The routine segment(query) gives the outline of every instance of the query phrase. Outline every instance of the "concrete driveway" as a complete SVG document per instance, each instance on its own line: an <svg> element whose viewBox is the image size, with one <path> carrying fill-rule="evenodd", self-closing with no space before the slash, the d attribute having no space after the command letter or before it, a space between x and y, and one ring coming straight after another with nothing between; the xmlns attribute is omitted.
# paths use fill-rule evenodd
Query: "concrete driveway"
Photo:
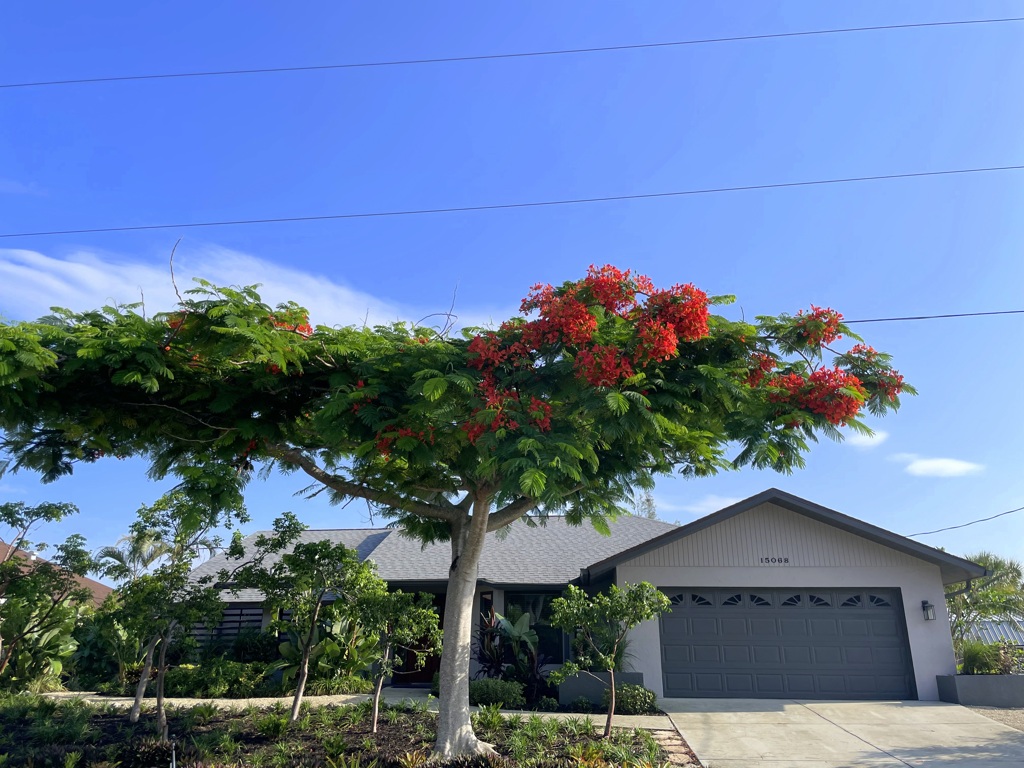
<svg viewBox="0 0 1024 768"><path fill-rule="evenodd" d="M901 701L889 702L841 702L790 700L712 699L662 699L659 703L706 768L945 768L1005 768L1024 765L1024 733L957 705L934 702Z"/></svg>

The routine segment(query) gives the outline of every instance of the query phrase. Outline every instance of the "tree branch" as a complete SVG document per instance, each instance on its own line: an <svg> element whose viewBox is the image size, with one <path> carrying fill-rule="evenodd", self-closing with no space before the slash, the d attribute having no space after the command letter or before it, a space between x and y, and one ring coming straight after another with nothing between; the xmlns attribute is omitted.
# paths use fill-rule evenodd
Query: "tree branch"
<svg viewBox="0 0 1024 768"><path fill-rule="evenodd" d="M448 508L401 496L397 494L365 487L330 473L323 469L314 461L297 449L281 445L271 445L267 448L281 461L297 466L309 476L335 491L348 496L362 498L386 506L431 519L453 522L458 514L448 502Z"/></svg>
<svg viewBox="0 0 1024 768"><path fill-rule="evenodd" d="M526 497L523 497L501 509L491 513L488 517L488 521L487 532L493 532L508 525L522 517L537 506L537 501Z"/></svg>

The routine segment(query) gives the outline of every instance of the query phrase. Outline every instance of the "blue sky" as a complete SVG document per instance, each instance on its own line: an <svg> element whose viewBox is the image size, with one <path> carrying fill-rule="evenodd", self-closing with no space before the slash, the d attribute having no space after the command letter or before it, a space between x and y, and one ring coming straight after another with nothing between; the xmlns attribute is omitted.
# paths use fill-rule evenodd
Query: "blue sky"
<svg viewBox="0 0 1024 768"><path fill-rule="evenodd" d="M883 31L566 56L337 71L0 90L0 233L8 232L456 206L641 193L1024 163L1023 22L995 25ZM711 293L734 293L746 317L818 305L835 307L851 319L1023 308L1024 172L997 173L548 208L343 221L0 240L0 313L11 319L35 318L53 304L84 309L109 300L169 304L168 253L180 234L177 271L226 283L263 283L266 297L308 304L314 323L414 318L447 308L457 289L456 310L466 324L505 318L532 284L579 277L591 262L647 272L658 283L693 282ZM9 4L0 10L0 82L98 76L457 56L1019 15L1017 2L890 2L578 3L293 4L179 2L171 4ZM744 470L697 481L665 479L656 494L661 517L682 522L773 485L900 533L932 530L1024 505L1019 387L1024 364L1012 346L1024 319L1009 316L861 326L870 344L887 351L922 394L877 426L879 438L865 445L821 443L794 476ZM139 503L154 501L166 486L147 482L141 463L102 462L48 487L26 473L0 479L0 500L73 500L83 514L47 538L79 530L97 547L124 533ZM291 497L303 482L295 477L254 483L248 498L254 527L291 508L314 528L364 525L365 507L336 508ZM921 540L961 554L984 549L1024 559L1024 513Z"/></svg>

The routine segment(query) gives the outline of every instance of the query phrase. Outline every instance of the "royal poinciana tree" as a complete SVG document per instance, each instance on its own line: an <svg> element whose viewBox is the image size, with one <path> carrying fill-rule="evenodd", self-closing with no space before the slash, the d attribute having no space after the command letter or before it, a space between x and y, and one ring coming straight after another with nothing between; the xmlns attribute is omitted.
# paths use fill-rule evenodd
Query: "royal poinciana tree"
<svg viewBox="0 0 1024 768"><path fill-rule="evenodd" d="M862 344L834 348L843 336L852 337L839 314L825 308L742 323L709 314L709 305L721 303L690 284L659 289L643 277L610 267L591 268L585 278L558 286L536 286L522 303L522 315L493 330L466 332L457 337L429 328L397 324L386 327L310 328L305 311L293 304L270 308L250 289L220 289L203 282L172 312L146 317L140 306L110 307L79 314L61 310L43 321L0 326L0 419L11 468L35 470L50 480L103 456L144 456L155 476L177 473L193 498L205 494L212 505L232 500L257 466L304 473L313 481L309 492L325 491L340 500L360 498L422 540L451 542L451 562L445 611L437 753L442 756L488 751L472 732L468 704L470 637L475 621L473 598L484 536L530 514L564 513L571 525L589 521L601 530L660 474L703 476L744 464L786 472L802 465L804 453L820 433L836 438L844 425L863 431L857 415L895 410L905 386L886 356Z"/></svg>

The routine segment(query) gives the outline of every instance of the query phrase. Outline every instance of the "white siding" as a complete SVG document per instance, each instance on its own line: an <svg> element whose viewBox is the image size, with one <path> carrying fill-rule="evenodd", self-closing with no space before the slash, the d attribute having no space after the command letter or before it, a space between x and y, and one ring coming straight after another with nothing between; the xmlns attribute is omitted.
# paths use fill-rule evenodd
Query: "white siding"
<svg viewBox="0 0 1024 768"><path fill-rule="evenodd" d="M900 589L919 699L938 700L935 675L954 673L955 665L939 567L768 503L617 566L617 582L621 584L648 581L660 587L759 587L770 588L799 587L885 587ZM663 687L659 625L657 619L637 627L631 634L635 671L643 672L645 685L661 695ZM920 601L927 600L935 606L936 621L924 621ZM788 564L761 564L761 557L789 557Z"/></svg>
<svg viewBox="0 0 1024 768"><path fill-rule="evenodd" d="M659 549L649 552L623 564L628 567L729 566L752 566L760 564L760 557L789 557L788 566L848 567L852 566L893 567L920 565L921 560L772 504L764 504Z"/></svg>

